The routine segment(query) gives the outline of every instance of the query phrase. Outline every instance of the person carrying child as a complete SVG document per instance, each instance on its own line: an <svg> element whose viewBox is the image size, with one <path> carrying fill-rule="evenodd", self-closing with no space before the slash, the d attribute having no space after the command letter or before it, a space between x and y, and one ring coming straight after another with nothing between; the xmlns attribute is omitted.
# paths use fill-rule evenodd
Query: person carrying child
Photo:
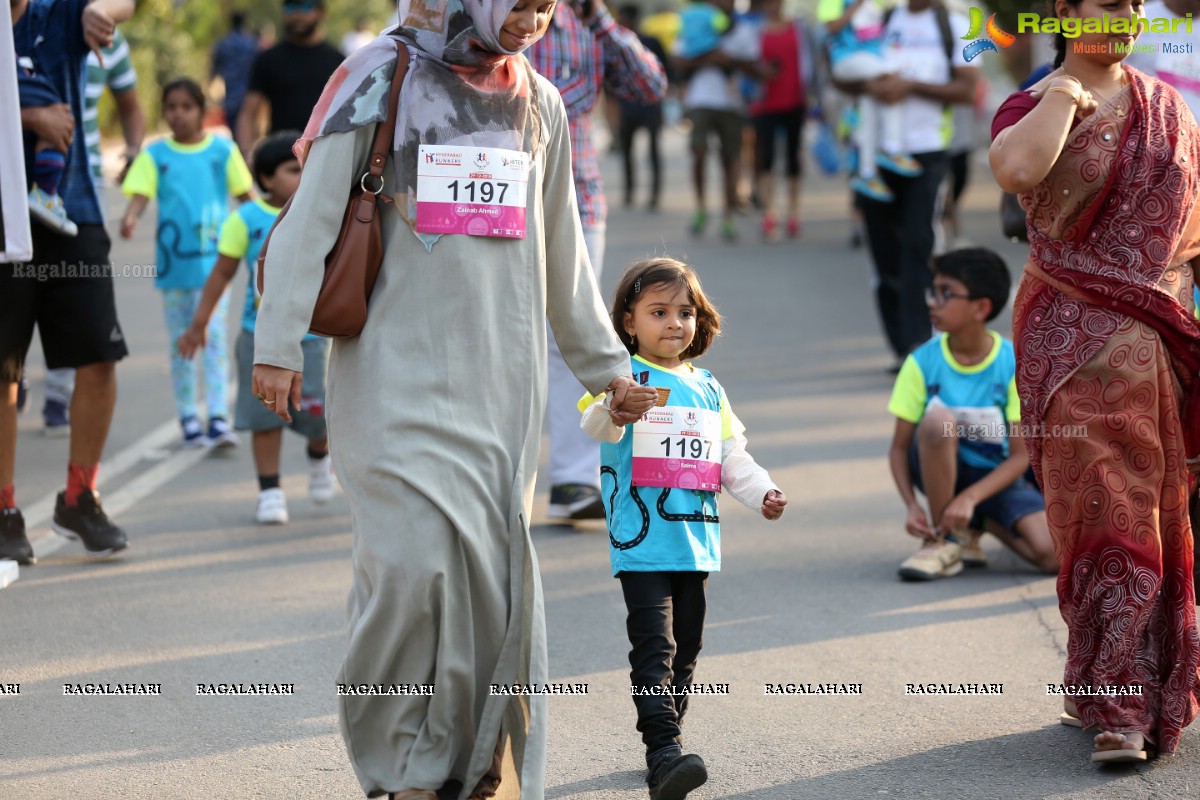
<svg viewBox="0 0 1200 800"><path fill-rule="evenodd" d="M879 0L820 0L817 11L818 20L824 24L828 36L827 49L833 80L848 82L867 81L898 72L900 67L885 52L885 10ZM854 132L854 141L857 148L857 174L851 181L851 188L864 196L882 202L894 202L894 194L878 176L877 169L881 167L904 177L918 177L924 169L911 155L903 151L903 114L901 104L884 104L865 92L858 97L859 120Z"/></svg>
<svg viewBox="0 0 1200 800"><path fill-rule="evenodd" d="M257 292L256 267L259 251L277 216L300 184L301 166L291 147L302 134L298 131L282 131L266 138L257 145L252 158L254 179L266 196L241 205L223 224L218 245L219 256L200 297L191 325L179 339L180 356L189 358L205 347L213 315L243 258L250 273L242 312L242 327L236 346L238 377L235 429L252 431L252 447L260 492L255 516L259 524L283 524L289 520L285 494L280 485L280 454L284 421L259 401L252 391L254 332L260 298ZM335 492L324 414L325 389L330 340L307 333L301 343L304 360L300 407L292 407L290 427L308 440L309 498L318 505L328 502Z"/></svg>
<svg viewBox="0 0 1200 800"><path fill-rule="evenodd" d="M1012 343L987 326L1005 307L1012 282L1006 265L997 254L981 247L955 250L933 259L933 288L926 293L933 327L942 332L907 356L901 368L887 409L897 418L889 456L892 475L907 509L906 532L923 540L919 551L900 565L899 576L907 580L930 580L959 574L964 566L986 566L986 557L978 543L983 527L1024 559L1048 574L1059 571L1041 493L1024 477L1030 464L1020 426L1020 402L1015 385L1016 363ZM925 493L930 511L928 517L915 496L914 487Z"/></svg>
<svg viewBox="0 0 1200 800"><path fill-rule="evenodd" d="M158 200L157 263L156 287L162 291L168 332L173 386L185 447L234 447L239 440L228 425L226 316L227 298L220 301L209 323L203 366L209 422L207 436L199 420L196 396L196 366L179 352L178 342L192 322L204 286L216 260L218 232L229 211L228 195L248 201L252 180L248 169L233 141L204 132L202 125L206 102L200 86L189 78L178 78L165 85L162 95L163 114L172 136L153 143L136 157L121 188L131 199L121 223L121 237L130 239L150 199Z"/></svg>
<svg viewBox="0 0 1200 800"><path fill-rule="evenodd" d="M602 478L614 576L620 579L628 612L632 692L646 753L650 800L679 800L707 780L707 769L700 755L683 753L679 737L702 641L707 575L720 570L720 534L717 494L723 486L740 502L772 521L781 517L788 500L746 450L744 431L714 375L683 360L703 355L720 331L720 317L690 266L672 258L660 257L635 262L620 279L611 313L612 324L631 354L632 371L641 385L654 387L660 396L657 405L631 426L619 426L609 414L607 397L584 395L582 427L601 442Z"/></svg>
<svg viewBox="0 0 1200 800"><path fill-rule="evenodd" d="M78 234L77 225L70 220L58 188L66 168L67 155L73 135L64 141L53 141L27 131L24 135L26 152L25 158L32 185L28 199L31 216L40 223L63 235L73 237ZM19 104L22 109L45 108L65 105L57 90L48 78L36 73L32 59L18 55L16 61Z"/></svg>

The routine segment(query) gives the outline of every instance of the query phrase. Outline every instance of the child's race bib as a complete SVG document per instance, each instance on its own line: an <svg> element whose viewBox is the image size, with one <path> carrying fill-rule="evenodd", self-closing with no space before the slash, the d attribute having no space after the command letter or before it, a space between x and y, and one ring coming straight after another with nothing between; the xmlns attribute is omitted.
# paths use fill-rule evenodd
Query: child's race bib
<svg viewBox="0 0 1200 800"><path fill-rule="evenodd" d="M524 238L526 234L526 211L528 174L532 160L529 154L493 147L421 145L419 149L417 191L416 230L421 233L452 234L512 238Z"/></svg>
<svg viewBox="0 0 1200 800"><path fill-rule="evenodd" d="M632 484L639 486L720 492L721 488L721 415L714 410L675 406L666 406L652 409L633 425L632 460Z"/></svg>

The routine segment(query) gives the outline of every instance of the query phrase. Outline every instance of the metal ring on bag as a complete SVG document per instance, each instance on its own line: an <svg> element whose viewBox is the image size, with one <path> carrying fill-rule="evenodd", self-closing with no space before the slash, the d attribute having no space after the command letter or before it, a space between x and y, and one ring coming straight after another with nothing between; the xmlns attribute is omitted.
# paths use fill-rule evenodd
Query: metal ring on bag
<svg viewBox="0 0 1200 800"><path fill-rule="evenodd" d="M366 185L367 178L372 177L370 172L364 173L360 181L360 186L363 192L372 192ZM372 193L377 196L381 193L384 187L384 181L382 176L377 176L379 181L379 186Z"/></svg>

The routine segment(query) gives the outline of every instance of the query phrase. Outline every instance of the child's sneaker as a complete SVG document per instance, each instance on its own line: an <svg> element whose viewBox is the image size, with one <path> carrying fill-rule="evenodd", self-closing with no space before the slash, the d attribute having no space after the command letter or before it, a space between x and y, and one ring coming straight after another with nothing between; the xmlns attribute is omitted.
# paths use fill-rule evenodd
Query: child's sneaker
<svg viewBox="0 0 1200 800"><path fill-rule="evenodd" d="M689 227L689 231L692 236L702 236L707 224L707 213L701 209L695 212Z"/></svg>
<svg viewBox="0 0 1200 800"><path fill-rule="evenodd" d="M891 154L880 151L876 157L876 164L880 167L903 177L919 177L923 172L923 167L909 155L898 153Z"/></svg>
<svg viewBox="0 0 1200 800"><path fill-rule="evenodd" d="M256 512L256 521L260 524L286 524L289 519L284 491L280 488L273 488L260 491Z"/></svg>
<svg viewBox="0 0 1200 800"><path fill-rule="evenodd" d="M958 543L946 540L932 540L925 543L914 555L902 562L898 573L903 580L926 581L956 575L963 570L962 548Z"/></svg>
<svg viewBox="0 0 1200 800"><path fill-rule="evenodd" d="M189 417L182 420L181 424L183 432L183 446L188 449L201 448L207 446L207 439L205 436L203 428L198 418L194 417Z"/></svg>
<svg viewBox="0 0 1200 800"><path fill-rule="evenodd" d="M894 202L894 194L877 176L867 180L857 176L850 181L850 186L853 191L867 198L878 202L889 203Z"/></svg>
<svg viewBox="0 0 1200 800"><path fill-rule="evenodd" d="M988 558L981 545L982 532L971 529L955 530L952 535L961 548L963 566L970 568L985 568L988 564Z"/></svg>
<svg viewBox="0 0 1200 800"><path fill-rule="evenodd" d="M322 459L309 459L309 494L311 501L318 505L322 505L329 502L335 494L336 484L332 469L330 456L326 454Z"/></svg>
<svg viewBox="0 0 1200 800"><path fill-rule="evenodd" d="M69 413L66 405L58 400L46 399L43 407L44 435L48 438L64 438L69 437L70 433Z"/></svg>
<svg viewBox="0 0 1200 800"><path fill-rule="evenodd" d="M236 433L232 430L225 419L220 417L214 417L210 421L207 433L207 445L215 449L230 449L239 445L240 440Z"/></svg>
<svg viewBox="0 0 1200 800"><path fill-rule="evenodd" d="M34 186L29 195L28 200L30 210L32 217L44 225L68 237L75 237L78 233L78 227L68 217L62 200L59 195L46 193L39 186Z"/></svg>

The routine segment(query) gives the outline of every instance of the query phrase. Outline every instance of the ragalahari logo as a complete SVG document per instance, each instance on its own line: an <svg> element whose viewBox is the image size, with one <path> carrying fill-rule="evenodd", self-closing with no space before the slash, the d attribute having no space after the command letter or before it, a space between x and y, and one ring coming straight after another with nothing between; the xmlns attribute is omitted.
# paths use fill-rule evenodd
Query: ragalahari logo
<svg viewBox="0 0 1200 800"><path fill-rule="evenodd" d="M963 40L972 40L964 47L963 56L965 61L970 62L981 54L988 51L994 51L998 52L998 48L1006 48L1013 44L1016 37L1000 28L996 23L994 14L987 18L986 25L984 21L984 12L976 7L970 7L969 12L969 29L966 35L959 37ZM986 30L987 38L979 38Z"/></svg>

